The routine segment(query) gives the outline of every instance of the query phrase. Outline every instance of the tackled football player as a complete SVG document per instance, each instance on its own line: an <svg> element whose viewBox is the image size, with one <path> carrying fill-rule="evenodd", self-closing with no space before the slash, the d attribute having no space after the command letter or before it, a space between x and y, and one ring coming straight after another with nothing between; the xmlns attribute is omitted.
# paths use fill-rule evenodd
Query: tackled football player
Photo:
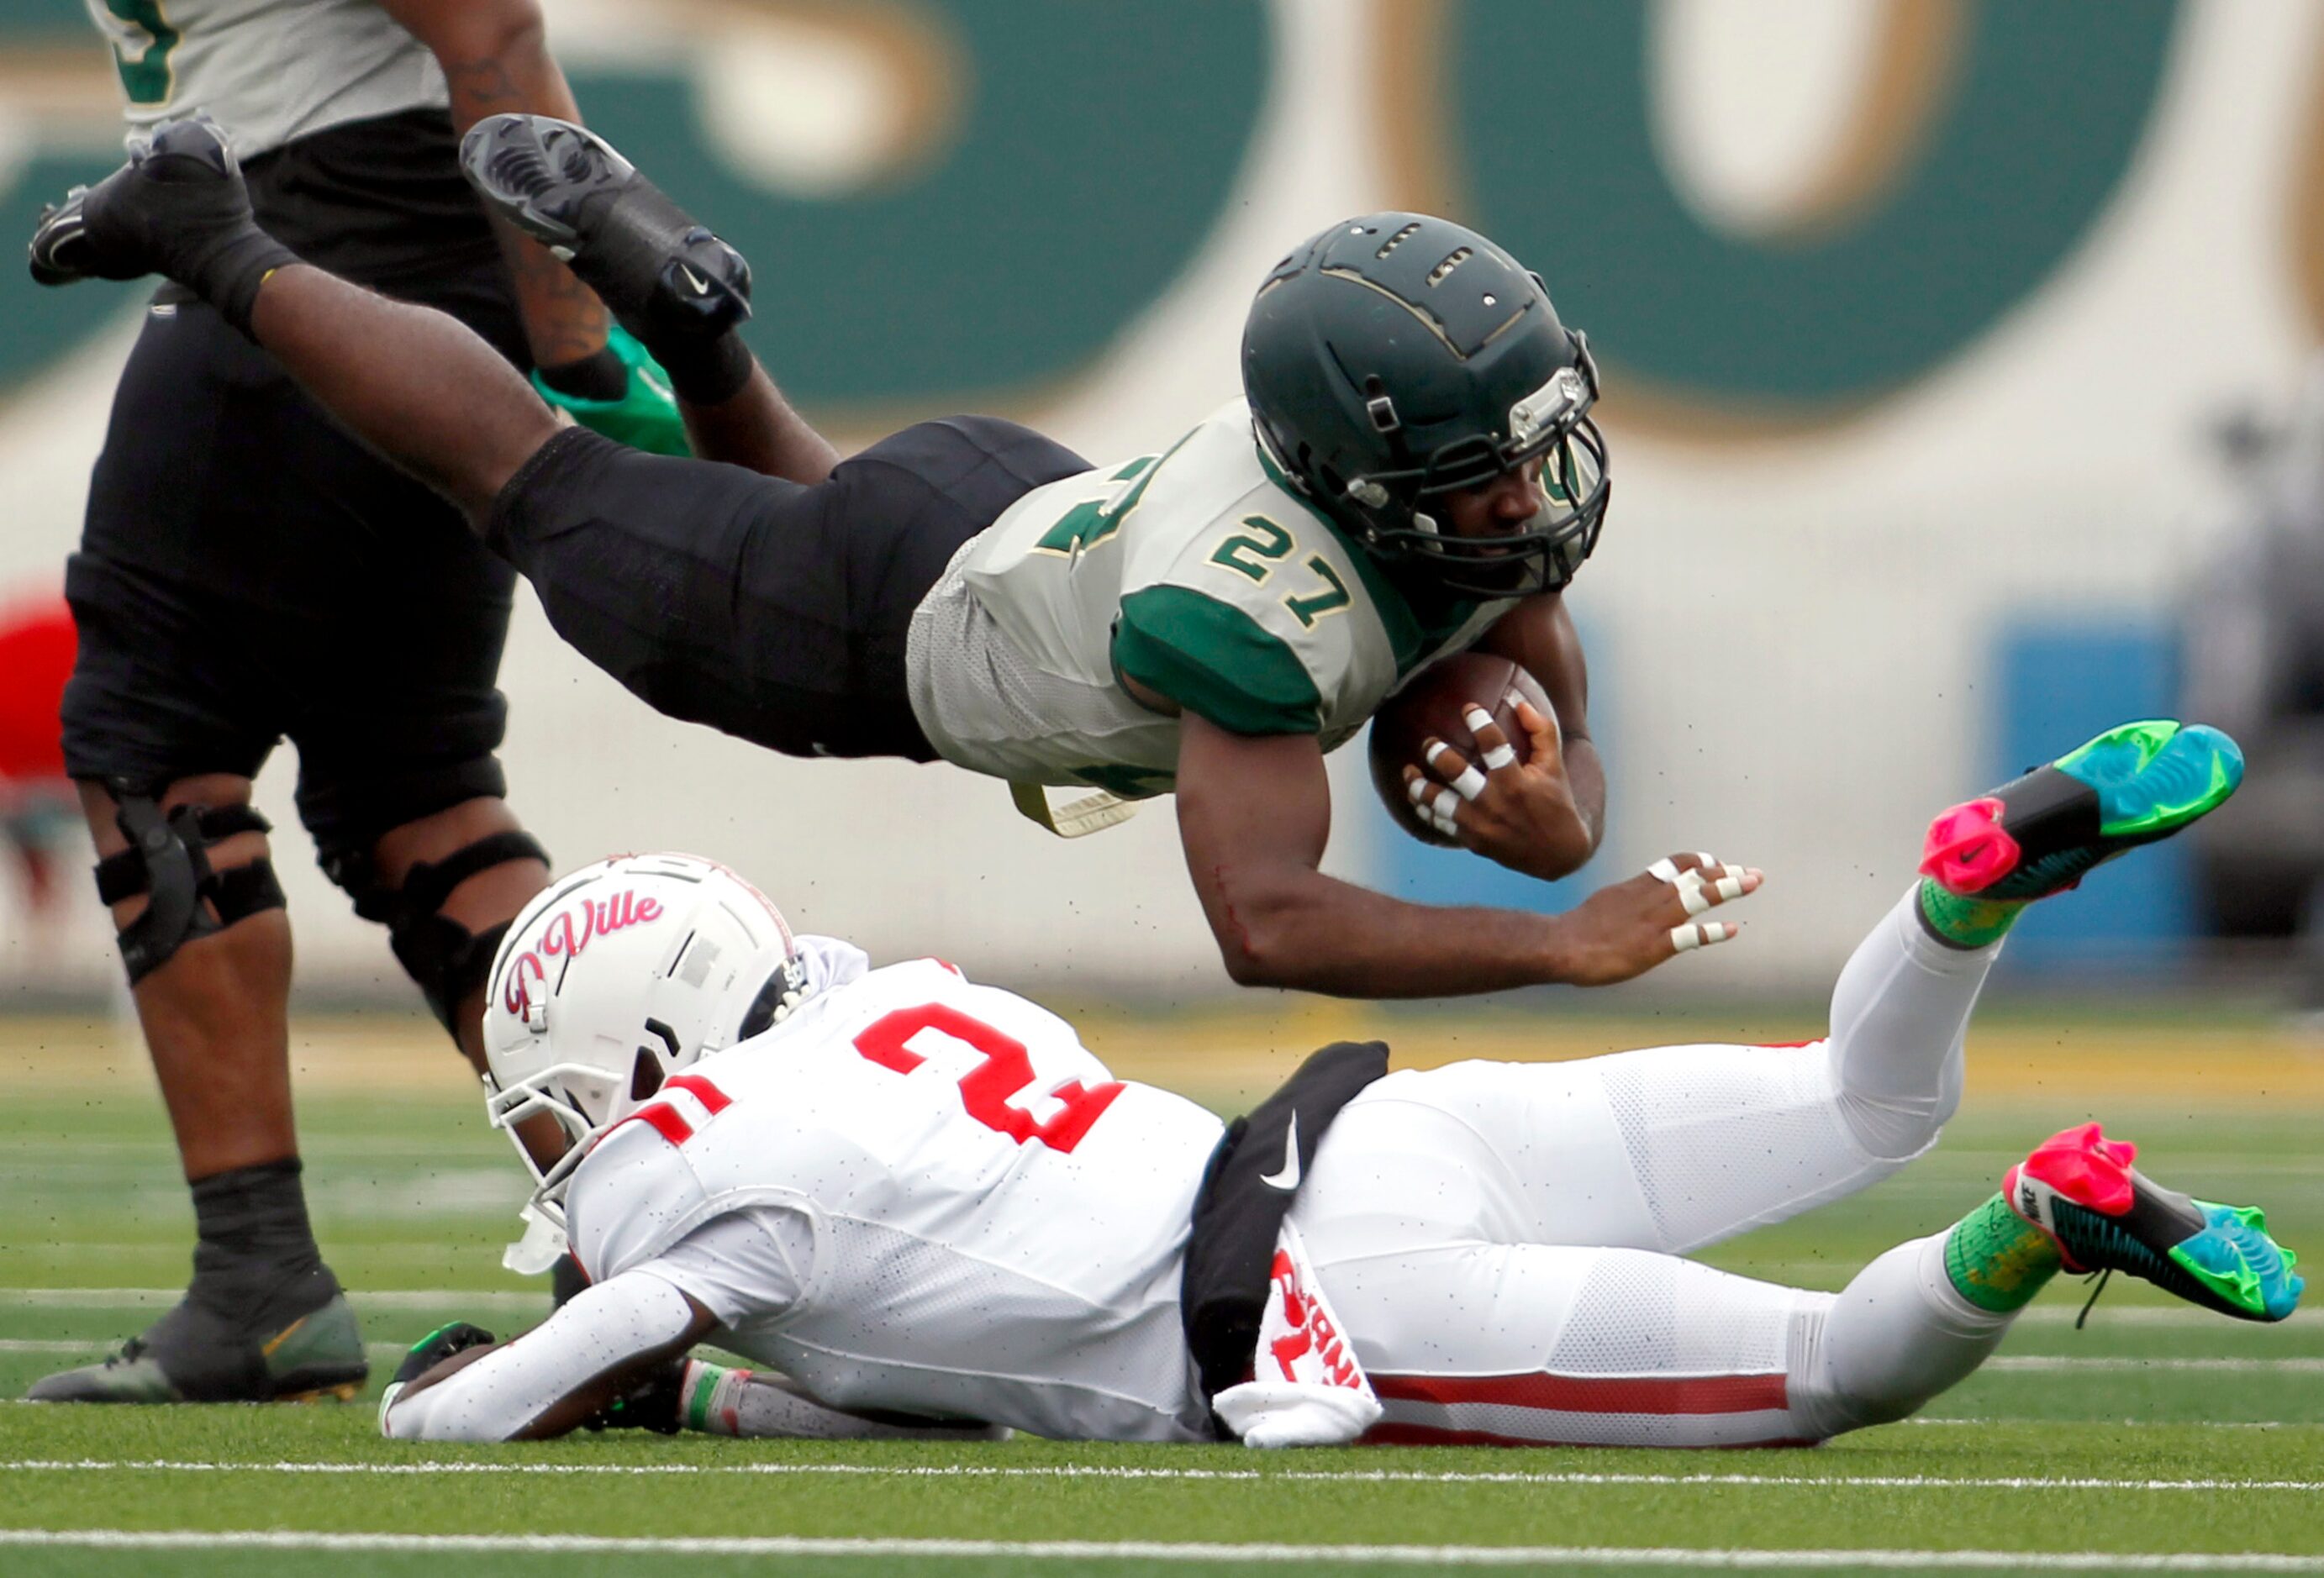
<svg viewBox="0 0 2324 1578"><path fill-rule="evenodd" d="M1966 1024L2006 933L2028 904L2069 890L2095 865L2184 828L2228 798L2242 760L2218 731L2159 720L2126 725L1933 821L1920 881L1878 918L1838 977L1825 1034L1803 1044L1669 1046L1567 1063L1465 1063L1389 1074L1381 1044L1328 1047L1234 1127L1171 1093L1112 1078L1061 1018L932 959L877 968L842 941L792 937L767 899L723 868L679 856L620 858L553 885L518 919L498 957L487 1023L493 1124L551 1113L576 1142L538 1182L533 1208L557 1215L595 1284L537 1328L504 1344L459 1324L417 1344L383 1402L383 1430L404 1438L497 1440L554 1436L592 1419L755 1436L973 1435L991 1425L1065 1438L1312 1445L1348 1442L1731 1445L1803 1443L1905 1417L1975 1371L2058 1271L2126 1271L2215 1314L2262 1322L2289 1317L2303 1288L2257 1210L2190 1199L2134 1168L2135 1148L2087 1123L2041 1142L1954 1225L1879 1254L1833 1295L1720 1272L1688 1253L1861 1190L1929 1151L1960 1098ZM707 1339L784 1379L689 1359Z"/></svg>
<svg viewBox="0 0 2324 1578"><path fill-rule="evenodd" d="M1583 338L1560 323L1540 280L1473 231L1421 215L1379 214L1340 224L1295 248L1259 286L1243 337L1245 394L1158 453L1098 468L1038 433L988 417L920 422L844 461L788 406L733 330L747 314L747 266L594 135L553 119L508 115L480 123L464 142L464 165L489 207L558 252L668 368L698 451L738 466L646 455L563 422L475 337L443 315L376 298L302 261L252 220L229 155L198 121L164 129L147 154L48 216L32 245L43 279L165 272L220 307L351 429L457 502L492 546L531 579L559 633L654 707L791 754L945 759L1023 786L1081 785L1130 798L1175 790L1186 862L1230 974L1240 982L1370 997L1450 995L1549 982L1609 984L1735 932L1700 911L1757 886L1756 871L1712 869L1685 892L1644 876L1608 887L1566 915L1410 905L1321 874L1331 808L1323 757L1432 659L1481 643L1540 677L1556 718L1529 712L1530 758L1482 736L1478 764L1439 752L1442 812L1469 849L1545 879L1576 869L1600 840L1605 781L1589 731L1583 656L1561 594L1596 545L1609 495L1605 447L1591 417L1598 379Z"/></svg>
<svg viewBox="0 0 2324 1578"><path fill-rule="evenodd" d="M198 1239L188 1297L106 1362L45 1378L30 1394L42 1400L252 1399L355 1388L367 1373L360 1335L308 1222L290 1097L286 1020L292 942L251 780L282 736L300 750L298 807L327 872L375 922L447 1029L478 1066L482 980L501 930L549 876L545 858L503 799L503 699L494 686L514 581L443 500L352 439L212 306L172 286L157 298L122 377L67 586L79 650L62 708L64 753L102 860L97 871L193 1197ZM641 411L600 302L540 246L492 222L458 173L457 134L494 110L573 108L532 0L180 0L168 7L90 6L115 47L134 148L175 104L206 104L244 157L259 221L317 261L388 295L453 314L495 378L523 386L522 366L539 366L553 398Z"/></svg>

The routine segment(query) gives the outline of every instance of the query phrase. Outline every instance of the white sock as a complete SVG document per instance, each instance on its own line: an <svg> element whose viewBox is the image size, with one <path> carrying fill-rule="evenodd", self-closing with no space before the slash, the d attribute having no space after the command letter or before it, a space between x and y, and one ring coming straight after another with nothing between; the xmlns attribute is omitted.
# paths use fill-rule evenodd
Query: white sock
<svg viewBox="0 0 2324 1578"><path fill-rule="evenodd" d="M2015 1316L1979 1309L1954 1290L1944 1267L1945 1231L1892 1248L1865 1268L1822 1313L1820 1332L1811 1332L1794 1357L1795 1384L1812 1403L1820 1435L1904 1418L1973 1372L1998 1346Z"/></svg>
<svg viewBox="0 0 2324 1578"><path fill-rule="evenodd" d="M1917 918L1917 883L1859 944L1838 979L1832 995L1827 1050L1843 1115L1853 1133L1871 1154L1893 1160L1907 1159L1929 1148L1960 1099L1967 1023L2001 945L1967 950L1947 947L1928 935Z"/></svg>

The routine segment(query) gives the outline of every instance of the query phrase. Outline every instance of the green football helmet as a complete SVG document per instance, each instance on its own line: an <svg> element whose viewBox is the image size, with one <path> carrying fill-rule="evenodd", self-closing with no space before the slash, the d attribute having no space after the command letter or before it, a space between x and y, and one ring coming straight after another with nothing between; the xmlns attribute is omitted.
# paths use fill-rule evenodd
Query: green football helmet
<svg viewBox="0 0 2324 1578"><path fill-rule="evenodd" d="M1598 395L1598 374L1583 335L1562 326L1541 280L1475 231L1425 214L1383 213L1346 220L1309 239L1277 265L1254 298L1243 339L1243 383L1259 441L1280 470L1393 573L1424 576L1459 596L1501 598L1563 588L1595 546L1609 494L1605 442L1588 414ZM1510 533L1464 538L1439 527L1443 495L1484 484L1539 457L1543 462L1538 509Z"/></svg>

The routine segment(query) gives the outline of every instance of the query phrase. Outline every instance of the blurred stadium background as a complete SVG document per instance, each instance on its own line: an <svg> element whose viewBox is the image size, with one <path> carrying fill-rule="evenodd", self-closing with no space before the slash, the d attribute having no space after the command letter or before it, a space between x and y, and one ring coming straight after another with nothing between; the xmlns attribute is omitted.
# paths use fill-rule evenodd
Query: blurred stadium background
<svg viewBox="0 0 2324 1578"><path fill-rule="evenodd" d="M1287 243L1345 213L1391 205L1439 208L1482 227L1538 268L1605 361L1618 493L1603 546L1572 597L1593 651L1594 716L1614 782L1608 850L1576 883L1611 879L1674 848L1706 848L1769 870L1743 944L1634 988L1810 999L1911 872L1927 812L2112 720L2177 704L2184 601L2246 509L2218 435L2236 413L2247 457L2296 390L2324 321L2324 14L2302 0L1993 4L1967 0L1667 0L1649 7L1543 0L548 0L553 35L588 118L754 259L759 352L815 417L860 440L912 416L981 407L1040 424L1098 460L1155 449L1237 389L1236 341L1249 289ZM1230 992L1181 867L1167 802L1122 829L1065 844L1018 819L1001 785L939 768L788 761L654 715L560 646L527 605L504 665L512 799L564 866L619 848L683 846L750 872L807 927L848 933L881 956L942 950L985 977L1152 1005ZM97 285L42 293L11 264L0 284L0 609L54 596L143 291ZM42 199L118 161L117 87L78 0L0 0L0 235L23 235ZM2107 873L2023 929L2011 966L2020 986L2218 983L2196 855L2178 848ZM0 877L0 1006L101 1002L119 974L68 817L54 912L36 915L17 871ZM410 1002L382 939L301 857L287 751L264 775L309 1002ZM1402 840L1371 801L1354 748L1342 752L1335 868L1419 896L1561 906L1573 896ZM2227 977L2240 1005L2292 1000L2288 976ZM2324 842L2313 795L2285 813Z"/></svg>
<svg viewBox="0 0 2324 1578"><path fill-rule="evenodd" d="M1321 1040L1384 1032L1407 1064L1816 1033L1832 971L1911 876L1928 813L2123 718L2191 705L2246 739L2254 777L2206 832L2107 869L2022 926L1971 1040L1968 1106L1938 1155L1860 1197L1718 1248L1722 1266L1831 1288L1881 1247L1951 1219L2039 1134L2093 1115L2221 1198L2264 1200L2287 1243L2324 1240L2324 1059L2312 1038L2324 968L2291 940L2323 865L2324 592L2324 5L2284 0L542 0L587 117L753 259L758 351L819 424L859 443L913 417L984 408L1041 425L1098 461L1157 449L1237 390L1236 343L1250 289L1289 243L1349 212L1418 206L1472 222L1537 268L1603 359L1618 494L1601 549L1574 590L1612 784L1609 847L1576 880L1547 887L1403 839L1371 799L1359 744L1339 753L1333 869L1414 896L1557 907L1673 849L1708 849L1769 871L1741 942L1613 992L1430 1009L1235 992L1193 901L1166 801L1125 826L1069 844L1019 819L1002 785L945 768L787 760L654 715L557 642L524 593L505 665L512 801L565 867L616 849L684 847L739 866L806 927L847 933L883 958L933 951L1068 1009L1115 1069L1243 1109ZM782 1491L620 1501L623 1530L1157 1538L1486 1539L1754 1546L2059 1544L2138 1553L2268 1549L2272 1571L2315 1571L2324 1335L2225 1327L2119 1285L2083 1333L2061 1289L1928 1421L1733 1468L1789 1480L1737 1490L1692 1459L1544 1454L1532 1466L1609 1475L1558 1489L1302 1484L1296 1496L1098 1482L1086 1500L899 1477L821 1508ZM74 810L42 782L60 647L43 632L144 292L100 285L46 293L0 263L0 1399L60 1364L88 1361L176 1296L191 1222ZM260 781L297 930L301 1009L290 1036L318 1228L383 1360L435 1321L529 1316L546 1295L497 1266L524 1185L384 943L307 859L286 751ZM12 1524L461 1529L595 1528L604 1488L524 1502L477 1475L363 1483L305 1472L378 1452L362 1409L120 1425L0 1408ZM80 0L0 0L0 241L27 234L41 202L119 160L118 87ZM548 1450L549 1472L684 1450L596 1438ZM26 1572L143 1573L147 1555L30 1552ZM427 1555L332 1558L350 1573L416 1572ZM1095 1475L1138 1460L1102 1448L1056 1449ZM170 0L95 0L120 19L164 19Z"/></svg>

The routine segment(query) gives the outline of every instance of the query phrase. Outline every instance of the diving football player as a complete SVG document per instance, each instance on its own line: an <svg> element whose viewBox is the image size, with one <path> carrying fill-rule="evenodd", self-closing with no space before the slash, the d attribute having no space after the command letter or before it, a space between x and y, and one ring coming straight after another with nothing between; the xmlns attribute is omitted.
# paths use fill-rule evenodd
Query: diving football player
<svg viewBox="0 0 2324 1578"><path fill-rule="evenodd" d="M1331 809L1323 760L1405 680L1439 656L1480 644L1538 675L1553 704L1524 763L1488 749L1475 771L1448 770L1443 813L1467 848L1544 878L1575 870L1599 842L1605 783L1588 727L1585 665L1562 593L1597 543L1609 494L1605 447L1591 417L1598 375L1582 337L1561 323L1539 279L1473 231L1422 215L1375 214L1338 225L1294 248L1261 283L1246 322L1242 399L1153 454L1097 467L1037 432L988 417L920 422L844 461L789 408L733 330L749 308L744 263L594 135L560 121L512 115L481 123L464 143L466 170L489 207L569 261L668 370L699 453L735 465L648 455L565 423L476 339L443 315L378 298L308 263L252 219L230 152L198 119L158 131L150 152L48 216L32 246L42 279L168 273L262 345L343 424L456 502L488 544L530 578L560 634L655 708L793 754L944 759L1030 790L1074 784L1127 798L1174 790L1188 871L1233 979L1364 997L1443 996L1547 982L1609 984L1735 933L1692 919L1666 884L1621 884L1564 915L1406 904L1320 873Z"/></svg>

